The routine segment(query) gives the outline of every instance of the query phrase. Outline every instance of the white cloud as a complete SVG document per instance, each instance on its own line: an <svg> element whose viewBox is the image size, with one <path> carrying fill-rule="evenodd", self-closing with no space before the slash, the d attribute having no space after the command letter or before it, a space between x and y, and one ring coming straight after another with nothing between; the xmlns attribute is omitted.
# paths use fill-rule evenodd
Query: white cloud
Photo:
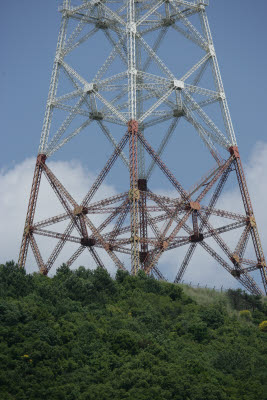
<svg viewBox="0 0 267 400"><path fill-rule="evenodd" d="M35 158L30 158L8 170L0 170L0 214L1 222L0 229L1 251L1 262L13 259L17 260L25 218L35 162ZM249 161L245 167L246 177L261 237L263 247L266 253L267 223L266 201L267 191L267 143L258 143L253 150ZM220 267L215 264L212 258L200 249L194 255L191 263L184 277L187 282L206 284L210 286L233 286L236 281ZM50 168L66 187L76 200L80 201L94 180L95 176L77 161L67 162L57 161L49 163ZM43 178L36 216L36 220L55 215L64 211ZM166 270L169 277L174 276L179 264L183 258L183 253L186 249L182 248L181 252L171 251L164 254L161 262ZM222 208L231 210L238 201L239 197L238 190L233 189L225 192L219 205ZM103 184L95 200L116 194L115 186ZM86 250L75 264L93 267L94 263ZM55 244L55 240L40 243L45 253L50 254ZM27 263L27 271L32 271L35 264L34 258L30 256ZM110 267L113 262L105 255L104 261L111 272L115 269ZM59 265L65 259L59 258L55 264ZM71 254L71 245L69 249L66 253ZM98 216L96 222L100 221Z"/></svg>
<svg viewBox="0 0 267 400"><path fill-rule="evenodd" d="M1 224L0 229L1 251L1 262L13 259L17 262L22 234L24 227L25 219L35 163L35 158L30 158L8 170L2 170L0 173L0 212ZM94 181L95 176L86 169L77 161L66 162L60 161L55 161L48 164L55 175L64 185L76 201L81 201L83 197ZM60 204L47 182L44 176L42 178L36 211L35 222L59 214L64 213L64 209ZM45 262L56 243L55 239L50 240L45 238L36 236L41 249L44 260ZM94 200L115 195L116 191L112 185L103 184L97 193ZM85 250L75 265L85 265L91 267L95 265L91 257ZM77 245L66 244L65 248L64 257L59 257L56 263L58 265L67 259L76 249ZM28 271L37 270L33 267L36 263L30 251L26 266ZM101 221L101 217L97 216L91 219L96 223ZM111 264L109 257L105 256L104 260L107 264ZM53 230L52 226L44 229Z"/></svg>

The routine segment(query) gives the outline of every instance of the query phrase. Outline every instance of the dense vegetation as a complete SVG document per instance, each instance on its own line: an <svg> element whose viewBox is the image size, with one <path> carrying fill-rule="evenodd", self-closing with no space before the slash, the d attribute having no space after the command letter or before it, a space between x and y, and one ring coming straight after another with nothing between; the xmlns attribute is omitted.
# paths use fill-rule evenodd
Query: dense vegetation
<svg viewBox="0 0 267 400"><path fill-rule="evenodd" d="M217 294L211 291L197 290L157 281L141 273L135 278L121 271L112 280L105 270L98 269L91 271L81 267L73 272L63 265L52 279L38 274L28 275L11 262L0 266L0 355L0 398L4 400L104 400L108 399L169 400L267 400L267 333L259 329L259 324L267 319L267 307L263 300L255 296L250 296L239 290L232 290L225 294Z"/></svg>

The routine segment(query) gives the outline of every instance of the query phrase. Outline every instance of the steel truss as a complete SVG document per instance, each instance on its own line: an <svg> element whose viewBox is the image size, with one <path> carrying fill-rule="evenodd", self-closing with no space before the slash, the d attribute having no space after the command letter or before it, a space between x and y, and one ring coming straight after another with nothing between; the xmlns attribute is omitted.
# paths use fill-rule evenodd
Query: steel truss
<svg viewBox="0 0 267 400"><path fill-rule="evenodd" d="M47 275L67 242L77 243L77 249L66 263L71 266L86 249L98 267L106 268L99 254L104 250L118 269L127 269L121 259L122 254L130 256L130 270L133 275L141 269L161 280L166 279L158 264L162 253L187 245L188 249L175 277L175 282L180 282L198 244L251 293L261 294L262 290L248 272L259 270L265 293L267 292L267 272L265 260L232 124L206 13L207 1L163 0L135 0L113 1L103 0L79 1L77 6L71 5L69 0L65 0L61 9L62 19L43 126L19 258L20 267L25 267L29 244L32 250L40 272ZM97 125L115 149L81 203L77 202L58 179L46 163L49 158L93 123ZM180 120L186 121L196 132L207 148L216 165L187 191L162 160L162 155L177 127ZM158 51L166 35L170 30L192 42L202 51L202 57L181 77L172 72L159 56ZM102 32L112 47L110 54L90 82L72 66L68 58L76 49L92 39L97 32ZM93 202L94 196L118 159L122 160L129 172L130 184L124 193ZM63 208L64 212L41 221L35 221L35 213L42 175L46 178ZM235 174L244 207L244 214L219 209L216 205L229 178ZM177 193L176 197L161 196L149 189L149 180L156 166L164 174L166 179ZM166 121L171 121L158 148L154 149L146 135L148 129ZM36 241L36 236L45 236L56 240L56 245L45 262ZM224 126L222 130L209 115L207 106L218 103ZM238 242L231 248L223 238L224 233L237 229L242 230ZM209 89L199 85L209 67L215 89ZM65 76L73 90L58 96L61 75ZM53 123L55 110L65 111L65 117L53 133ZM109 124L125 127L119 142L113 137ZM245 253L250 237L253 244L255 260L247 259ZM103 221L97 226L91 221L94 214L103 214ZM112 68L115 59L120 61L123 70L114 73ZM63 233L54 229L62 220L67 222ZM192 16L199 16L200 29L191 20ZM71 124L79 117L80 124L71 130ZM70 21L77 24L67 34ZM154 42L150 44L145 38L152 34ZM207 238L213 238L215 249L207 242ZM147 167L145 161L148 155L151 162Z"/></svg>

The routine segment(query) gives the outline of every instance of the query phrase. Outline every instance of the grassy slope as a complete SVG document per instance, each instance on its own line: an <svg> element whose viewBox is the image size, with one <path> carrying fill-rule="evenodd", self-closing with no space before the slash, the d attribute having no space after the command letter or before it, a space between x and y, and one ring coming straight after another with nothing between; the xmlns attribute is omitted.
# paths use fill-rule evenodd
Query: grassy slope
<svg viewBox="0 0 267 400"><path fill-rule="evenodd" d="M53 279L38 275L28 276L12 265L1 265L0 270L0 293L1 345L0 398L4 400L44 400L130 399L203 400L267 400L267 333L260 332L258 324L267 317L267 307L260 300L234 292L228 294L158 282L141 274L135 278L120 272L114 282L105 271L97 270L93 272L80 268L76 273L62 267ZM242 319L237 311L241 308L251 308L251 320Z"/></svg>

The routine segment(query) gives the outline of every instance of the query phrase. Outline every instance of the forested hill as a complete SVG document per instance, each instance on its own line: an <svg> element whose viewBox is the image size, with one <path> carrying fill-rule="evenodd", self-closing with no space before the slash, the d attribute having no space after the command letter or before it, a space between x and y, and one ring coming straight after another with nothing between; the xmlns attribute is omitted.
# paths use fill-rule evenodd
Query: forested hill
<svg viewBox="0 0 267 400"><path fill-rule="evenodd" d="M63 265L52 279L38 274L27 275L11 262L0 266L0 293L1 345L0 400L7 400L166 400L267 400L267 333L262 322L267 320L267 307L263 300L240 291L233 291L223 294L205 290L196 290L164 282L159 282L141 273L135 278L119 270L114 281L105 270L98 269L91 271L81 267L74 272Z"/></svg>

